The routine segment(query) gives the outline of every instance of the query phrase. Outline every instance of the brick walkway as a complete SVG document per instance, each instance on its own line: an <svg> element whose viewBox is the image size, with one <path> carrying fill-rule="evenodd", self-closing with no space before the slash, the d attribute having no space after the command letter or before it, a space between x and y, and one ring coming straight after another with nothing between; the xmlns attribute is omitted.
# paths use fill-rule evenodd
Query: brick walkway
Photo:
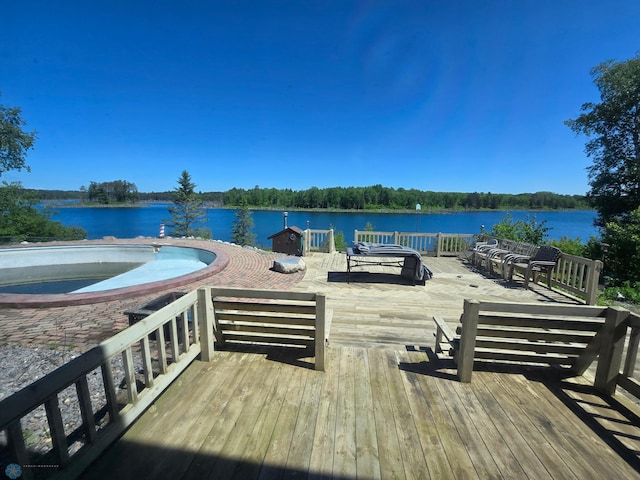
<svg viewBox="0 0 640 480"><path fill-rule="evenodd" d="M151 293L131 298L85 305L43 308L10 308L0 307L0 346L18 346L72 350L82 352L115 334L128 326L128 317L123 313L129 309L134 309L166 293L173 291L190 291L202 285L280 289L287 290L296 285L304 276L304 272L285 275L271 270L275 258L282 257L282 254L253 250L223 243L192 240L182 240L132 239L125 243L156 243L196 247L200 246L224 252L229 258L229 263L222 271L212 276L181 287L160 288ZM95 241L82 244L99 243L103 243Z"/></svg>

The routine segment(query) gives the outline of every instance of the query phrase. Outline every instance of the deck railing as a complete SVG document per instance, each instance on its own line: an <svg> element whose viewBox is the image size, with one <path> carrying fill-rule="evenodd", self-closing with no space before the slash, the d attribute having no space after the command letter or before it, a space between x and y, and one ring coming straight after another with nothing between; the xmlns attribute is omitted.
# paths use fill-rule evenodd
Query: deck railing
<svg viewBox="0 0 640 480"><path fill-rule="evenodd" d="M602 270L603 264L600 260L593 260L563 253L554 270L552 277L552 286L561 290L566 291L583 299L587 305L593 305L597 302L600 274Z"/></svg>
<svg viewBox="0 0 640 480"><path fill-rule="evenodd" d="M335 248L334 233L333 229L324 230L314 229L307 229L303 231L303 255L307 255L309 252L316 251L327 253L335 253Z"/></svg>
<svg viewBox="0 0 640 480"><path fill-rule="evenodd" d="M601 336L598 351L598 361L594 384L595 388L604 394L613 395L618 387L622 388L631 396L635 398L636 405L640 400L640 382L639 378L634 378L640 340L640 315L618 307L609 307L610 310L615 310L616 314L608 318Z"/></svg>
<svg viewBox="0 0 640 480"><path fill-rule="evenodd" d="M640 380L634 377L640 339L640 315L632 312L627 318L625 328L611 334L616 336L610 340L611 348L612 354L610 355L613 359L612 375L601 374L602 382L606 393L614 393L616 386L619 386L640 401ZM607 383L607 378L614 378L613 382ZM626 340L626 353L623 357L623 352Z"/></svg>
<svg viewBox="0 0 640 480"><path fill-rule="evenodd" d="M246 343L297 344L299 335L313 353L316 370L325 369L325 344L328 337L331 318L324 295L305 292L202 287L183 296L0 402L0 430L6 440L11 460L23 466L23 478L33 478L33 469L53 468L54 472L45 477L74 479L132 424L135 420L188 366L199 354L202 361L210 361L214 354L214 338L221 342L235 340ZM48 430L42 433L51 441L52 450L34 453L33 443L28 440L35 434L24 427L32 424L34 412L47 420ZM80 425L67 418L82 418Z"/></svg>
<svg viewBox="0 0 640 480"><path fill-rule="evenodd" d="M444 256L457 256L466 253L477 239L477 235L471 234L414 233L409 232L354 231L354 242L367 242L389 244L398 244L412 248L425 255ZM594 305L597 299L600 275L603 265L600 260L593 260L563 253L554 272L552 280L552 286L583 299L586 305Z"/></svg>
<svg viewBox="0 0 640 480"><path fill-rule="evenodd" d="M457 256L467 251L476 239L476 235L472 234L454 234L432 233L398 232L366 231L354 230L354 242L367 242L389 244L399 244L413 249L425 255L439 256Z"/></svg>
<svg viewBox="0 0 640 480"><path fill-rule="evenodd" d="M207 331L205 319L212 300L206 298L206 290L191 292L121 332L0 402L0 431L4 432L12 459L23 466L23 478L32 478L33 469L24 466L35 466L40 471L48 466L59 468L50 478L74 478L117 438L169 385L200 353L206 360L211 356L213 344L212 337ZM49 432L42 432L50 438L52 449L47 452L40 452L36 458L29 451L29 438L35 434L22 427L29 424L34 415L46 417ZM75 409L82 421L79 426L64 418L60 410Z"/></svg>

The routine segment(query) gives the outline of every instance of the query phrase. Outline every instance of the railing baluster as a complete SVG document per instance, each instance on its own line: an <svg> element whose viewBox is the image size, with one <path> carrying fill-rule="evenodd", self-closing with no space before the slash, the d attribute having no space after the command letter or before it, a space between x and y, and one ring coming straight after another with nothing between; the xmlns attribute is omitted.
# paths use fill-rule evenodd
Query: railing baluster
<svg viewBox="0 0 640 480"><path fill-rule="evenodd" d="M26 465L31 463L28 452L26 448L25 442L20 420L16 420L9 424L6 431L7 433L8 444L12 460L21 465ZM24 469L22 478L32 478L32 474L30 469Z"/></svg>
<svg viewBox="0 0 640 480"><path fill-rule="evenodd" d="M174 316L170 322L170 340L172 352L172 363L177 363L180 354L179 347L179 342L177 328L176 318Z"/></svg>
<svg viewBox="0 0 640 480"><path fill-rule="evenodd" d="M188 310L184 310L179 317L181 322L181 328L182 338L183 348L184 346L183 352L187 352L189 348L189 339L188 316Z"/></svg>
<svg viewBox="0 0 640 480"><path fill-rule="evenodd" d="M85 374L76 381L76 391L78 398L83 424L83 428L86 440L89 444L94 443L97 437L96 427L93 412L89 387L88 386L88 381Z"/></svg>
<svg viewBox="0 0 640 480"><path fill-rule="evenodd" d="M161 325L156 332L157 349L158 355L159 369L161 374L166 374L168 366L167 362L166 345L166 341L164 333L164 325Z"/></svg>
<svg viewBox="0 0 640 480"><path fill-rule="evenodd" d="M57 394L45 401L45 409L49 426L54 453L61 467L63 467L68 464L69 458L68 448L61 413L59 407L58 398Z"/></svg>
<svg viewBox="0 0 640 480"><path fill-rule="evenodd" d="M149 389L154 383L154 379L152 365L149 337L146 334L141 340L141 350L143 365L144 376L145 386Z"/></svg>
<svg viewBox="0 0 640 480"><path fill-rule="evenodd" d="M199 304L197 303L192 306L191 310L193 343L196 344L200 344L200 340L199 321L198 315Z"/></svg>
<svg viewBox="0 0 640 480"><path fill-rule="evenodd" d="M625 359L625 363L623 371L623 375L627 377L631 377L633 375L637 358L639 344L640 342L640 328L632 328L629 337L628 345L627 350L627 354Z"/></svg>
<svg viewBox="0 0 640 480"><path fill-rule="evenodd" d="M135 367L134 365L132 351L130 347L127 347L122 353L124 372L125 380L127 388L127 394L129 403L132 404L136 402L138 395L135 374Z"/></svg>
<svg viewBox="0 0 640 480"><path fill-rule="evenodd" d="M107 406L110 418L110 423L114 423L119 417L119 412L112 371L110 359L107 359L101 366L102 375L105 392Z"/></svg>

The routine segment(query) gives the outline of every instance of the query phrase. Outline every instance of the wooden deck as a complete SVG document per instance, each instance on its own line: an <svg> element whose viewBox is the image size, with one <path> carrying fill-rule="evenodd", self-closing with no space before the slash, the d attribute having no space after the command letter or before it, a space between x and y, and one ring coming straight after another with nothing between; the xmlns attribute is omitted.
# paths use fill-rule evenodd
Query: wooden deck
<svg viewBox="0 0 640 480"><path fill-rule="evenodd" d="M313 370L313 358L298 358L289 351L217 351L212 362L194 362L138 421L81 477L86 479L191 478L426 478L640 478L640 420L636 414L639 410L623 400L598 396L590 386L590 377L562 378L558 369L509 367L492 364L475 371L472 384L457 383L450 361L433 356L433 313L454 319L461 313L463 298L520 301L568 301L543 289L532 291L508 287L472 271L456 259L426 259L436 276L423 287L391 282L397 270L373 271L374 275L353 275L349 284L340 275L344 255L316 255L306 260L309 268L304 281L296 288L303 291L322 291L328 295L329 306L334 310L325 373Z"/></svg>

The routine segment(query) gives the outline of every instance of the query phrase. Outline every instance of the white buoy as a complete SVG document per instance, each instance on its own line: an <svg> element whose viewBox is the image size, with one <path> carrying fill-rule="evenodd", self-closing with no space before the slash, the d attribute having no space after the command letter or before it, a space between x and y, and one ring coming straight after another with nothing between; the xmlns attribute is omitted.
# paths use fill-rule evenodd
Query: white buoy
<svg viewBox="0 0 640 480"><path fill-rule="evenodd" d="M164 238L165 236L165 225L163 224L160 225L159 238Z"/></svg>

